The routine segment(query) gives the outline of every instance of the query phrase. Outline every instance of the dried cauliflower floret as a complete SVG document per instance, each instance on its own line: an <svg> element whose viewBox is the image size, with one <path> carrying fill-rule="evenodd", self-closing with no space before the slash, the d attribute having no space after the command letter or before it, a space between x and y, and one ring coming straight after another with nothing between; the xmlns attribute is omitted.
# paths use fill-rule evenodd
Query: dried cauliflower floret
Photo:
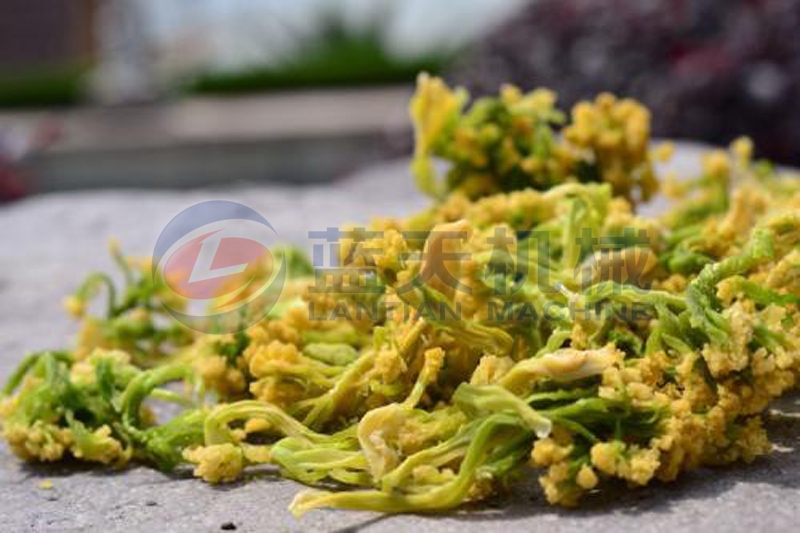
<svg viewBox="0 0 800 533"><path fill-rule="evenodd" d="M245 463L242 449L233 444L227 443L184 450L184 458L191 463L195 463L194 475L209 483L215 484L235 481L241 476Z"/></svg>

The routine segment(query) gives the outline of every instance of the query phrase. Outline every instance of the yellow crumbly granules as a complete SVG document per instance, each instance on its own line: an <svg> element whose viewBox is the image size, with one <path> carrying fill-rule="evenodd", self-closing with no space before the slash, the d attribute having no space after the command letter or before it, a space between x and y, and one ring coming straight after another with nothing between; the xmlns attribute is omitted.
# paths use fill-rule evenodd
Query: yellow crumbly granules
<svg viewBox="0 0 800 533"><path fill-rule="evenodd" d="M271 310L244 305L241 315L256 322L242 332L220 321L214 335L198 333L172 320L158 301L182 304L165 280L150 275L150 261L125 258L115 242L110 250L126 281L121 292L108 275L92 274L63 304L81 324L75 348L30 354L10 378L0 402L3 438L21 460L50 462L69 457L117 467L136 459L166 471L191 464L196 476L214 484L235 481L256 465L273 464L283 476L315 488L300 493L289 508L297 515L322 506L396 513L442 511L489 497L535 469L545 496L552 504L575 506L586 492L604 490L614 477L632 487L670 481L692 468L754 460L771 449L761 418L775 399L796 388L800 371L800 182L755 159L753 145L746 137L704 156L699 176L667 179L663 188L676 204L658 217L645 217L639 207L658 192L657 166L673 154L671 143L652 146L649 111L637 102L604 94L563 113L552 90L503 87L499 95L470 102L468 93L424 74L411 104L416 143L411 171L423 192L434 198L433 206L413 216L345 226L333 267L353 273L345 280L315 269L302 252L286 246L271 252L288 264L284 287ZM268 279L273 264L254 265L244 277ZM157 403L174 403L177 415L161 420ZM93 300L106 296L106 313L94 314Z"/></svg>

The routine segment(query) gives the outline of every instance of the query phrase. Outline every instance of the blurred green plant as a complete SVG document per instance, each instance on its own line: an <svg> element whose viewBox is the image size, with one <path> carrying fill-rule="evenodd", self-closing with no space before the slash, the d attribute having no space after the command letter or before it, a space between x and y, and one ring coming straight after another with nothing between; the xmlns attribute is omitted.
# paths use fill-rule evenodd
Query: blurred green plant
<svg viewBox="0 0 800 533"><path fill-rule="evenodd" d="M412 81L420 71L435 73L441 72L454 58L454 51L438 52L416 57L399 57L388 50L384 40L390 13L383 11L364 28L354 28L349 26L341 13L328 11L322 14L316 31L303 35L298 31L296 39L301 43L276 64L243 68L235 71L201 73L192 79L184 88L190 93L232 94L284 89L385 84Z"/></svg>
<svg viewBox="0 0 800 533"><path fill-rule="evenodd" d="M83 99L85 79L88 69L84 64L65 67L41 67L13 75L0 75L0 107L62 106L78 103Z"/></svg>

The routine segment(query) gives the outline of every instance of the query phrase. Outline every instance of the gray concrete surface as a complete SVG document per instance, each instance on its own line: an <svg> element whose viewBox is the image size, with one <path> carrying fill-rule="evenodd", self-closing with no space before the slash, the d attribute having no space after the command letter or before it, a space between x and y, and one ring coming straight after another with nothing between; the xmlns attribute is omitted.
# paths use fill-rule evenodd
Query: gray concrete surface
<svg viewBox="0 0 800 533"><path fill-rule="evenodd" d="M0 445L0 531L112 531L215 532L232 523L238 531L443 531L447 532L540 531L791 531L800 523L800 452L793 451L800 435L800 404L795 397L781 403L781 409L790 414L771 416L769 427L777 452L752 464L717 470L703 469L684 476L676 483L631 491L621 486L589 497L579 510L561 510L547 506L531 472L529 481L485 505L440 516L406 516L384 517L375 514L322 510L296 521L285 509L300 486L265 471L239 484L213 488L182 472L169 476L141 467L115 472L73 464L42 466L22 465ZM112 268L106 254L106 239L112 235L119 237L125 249L136 254L149 254L163 226L182 209L205 199L228 199L242 202L263 213L285 240L307 245L306 232L351 221L365 221L376 215L400 215L413 212L428 203L413 190L404 162L385 165L331 185L302 188L271 188L178 192L109 191L45 195L0 208L0 376L5 377L26 351L66 345L76 328L64 315L59 302L91 270ZM694 166L695 149L682 149L678 167ZM52 480L52 490L39 487L44 480Z"/></svg>

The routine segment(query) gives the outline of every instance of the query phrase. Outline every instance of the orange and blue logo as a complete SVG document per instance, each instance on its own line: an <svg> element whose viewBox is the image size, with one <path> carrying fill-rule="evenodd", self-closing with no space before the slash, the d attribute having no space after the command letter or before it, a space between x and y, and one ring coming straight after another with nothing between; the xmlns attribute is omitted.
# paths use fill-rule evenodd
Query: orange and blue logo
<svg viewBox="0 0 800 533"><path fill-rule="evenodd" d="M217 200L193 205L173 218L160 235L153 252L152 271L154 283L162 283L166 288L168 298L162 298L162 303L174 318L191 328L206 333L229 333L245 329L265 316L278 300L285 278L285 259L281 254L281 264L276 267L273 255L270 250L277 238L277 232L265 218L253 209L236 202Z"/></svg>

